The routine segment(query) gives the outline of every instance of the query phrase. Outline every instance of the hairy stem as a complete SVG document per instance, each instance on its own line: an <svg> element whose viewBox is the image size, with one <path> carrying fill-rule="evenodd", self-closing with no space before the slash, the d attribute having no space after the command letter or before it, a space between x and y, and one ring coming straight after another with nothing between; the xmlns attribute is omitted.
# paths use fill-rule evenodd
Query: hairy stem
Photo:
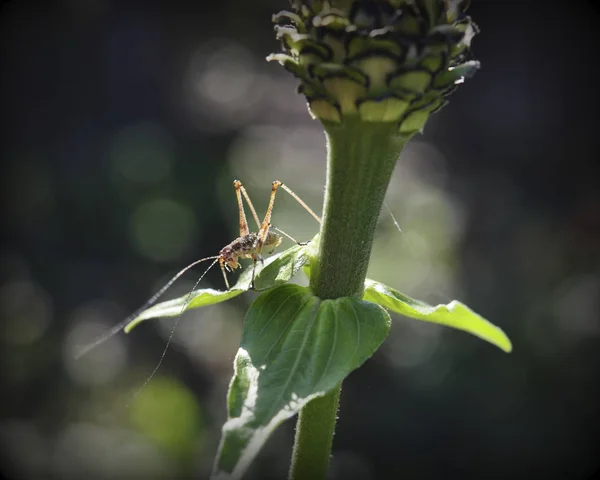
<svg viewBox="0 0 600 480"><path fill-rule="evenodd" d="M374 123L354 122L346 120L344 125L327 128L328 150L328 163L323 222L320 234L320 245L318 263L311 276L311 286L316 295L324 299L348 296L362 296L376 225L383 201L395 164L407 138L397 134L397 127L390 123Z"/></svg>
<svg viewBox="0 0 600 480"><path fill-rule="evenodd" d="M311 274L310 285L316 295L323 299L331 299L348 296L362 297L376 224L388 184L396 162L408 138L397 133L397 126L390 123L367 123L354 119L345 119L342 125L326 125L328 152L327 177L323 221L320 233L319 251L316 265L311 264ZM291 480L322 480L326 477L336 419L341 384L324 396L312 401L303 408L299 415L290 476Z"/></svg>
<svg viewBox="0 0 600 480"><path fill-rule="evenodd" d="M289 480L320 479L326 479L334 431L341 387L340 385L329 392L324 396L315 399L306 405L300 412L296 429L295 441Z"/></svg>

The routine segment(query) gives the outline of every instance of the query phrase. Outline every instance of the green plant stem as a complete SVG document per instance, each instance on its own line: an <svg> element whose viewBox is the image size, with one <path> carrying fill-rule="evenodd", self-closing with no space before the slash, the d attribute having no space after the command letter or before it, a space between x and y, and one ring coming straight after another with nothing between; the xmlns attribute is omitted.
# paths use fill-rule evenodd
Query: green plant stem
<svg viewBox="0 0 600 480"><path fill-rule="evenodd" d="M334 431L341 387L340 385L329 392L324 396L315 399L310 402L300 411L296 429L295 444L290 472L290 480L319 479L326 479Z"/></svg>
<svg viewBox="0 0 600 480"><path fill-rule="evenodd" d="M311 277L310 284L315 294L324 299L329 299L347 296L362 296L376 226L383 201L395 164L407 138L396 133L398 127L389 123L369 123L345 120L344 125L327 128L328 152L327 182L326 186L323 221L320 233L319 252L316 268L311 267Z"/></svg>
<svg viewBox="0 0 600 480"><path fill-rule="evenodd" d="M376 225L386 191L396 162L408 138L397 133L397 126L390 123L368 123L346 118L342 125L326 125L328 151L327 176L323 222L321 226L318 259L311 263L310 285L315 294L323 299L331 299L347 296L362 297ZM298 421L290 474L291 480L325 480L330 455L341 385L321 397L313 400L301 410Z"/></svg>

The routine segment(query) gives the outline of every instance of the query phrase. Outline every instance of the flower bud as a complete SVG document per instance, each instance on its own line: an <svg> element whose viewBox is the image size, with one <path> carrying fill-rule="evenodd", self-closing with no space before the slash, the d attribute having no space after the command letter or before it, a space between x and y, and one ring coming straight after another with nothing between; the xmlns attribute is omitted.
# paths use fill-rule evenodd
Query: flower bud
<svg viewBox="0 0 600 480"><path fill-rule="evenodd" d="M447 103L446 97L461 83L479 68L479 63L471 58L470 43L478 28L465 13L468 0L292 0L292 11L283 11L273 17L283 53L269 55L268 60L276 60L300 80L299 92L306 96L311 115L325 123L342 123L345 118L356 117L365 122L395 122L401 134L409 136L422 130L430 114L437 111Z"/></svg>

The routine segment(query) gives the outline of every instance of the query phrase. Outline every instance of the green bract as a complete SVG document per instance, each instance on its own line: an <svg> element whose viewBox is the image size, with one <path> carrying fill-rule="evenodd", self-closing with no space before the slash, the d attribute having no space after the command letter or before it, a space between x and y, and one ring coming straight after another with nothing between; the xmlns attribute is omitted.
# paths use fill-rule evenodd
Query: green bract
<svg viewBox="0 0 600 480"><path fill-rule="evenodd" d="M278 37L281 41L283 53L269 55L268 60L276 60L302 81L298 90L306 96L311 114L324 122L341 123L346 116L359 116L364 122L395 122L401 133L409 136L421 130L430 114L438 110L447 103L445 99L465 77L472 75L479 67L479 63L471 58L470 43L478 28L465 13L469 1L461 0L424 0L348 1L292 0L292 11L283 11L273 17Z"/></svg>

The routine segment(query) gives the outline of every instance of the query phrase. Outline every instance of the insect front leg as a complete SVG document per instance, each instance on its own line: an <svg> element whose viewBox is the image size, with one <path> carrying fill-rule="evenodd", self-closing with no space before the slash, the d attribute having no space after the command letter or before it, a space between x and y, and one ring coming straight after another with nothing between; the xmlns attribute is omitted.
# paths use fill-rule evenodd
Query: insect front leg
<svg viewBox="0 0 600 480"><path fill-rule="evenodd" d="M230 286L228 280L226 272L226 265L220 258L220 266L222 273L226 286L227 290L230 290Z"/></svg>
<svg viewBox="0 0 600 480"><path fill-rule="evenodd" d="M252 254L253 264L252 274L250 286L250 289L254 290L254 282L255 278L256 266L257 262L260 260L262 267L264 264L263 257L259 254Z"/></svg>

